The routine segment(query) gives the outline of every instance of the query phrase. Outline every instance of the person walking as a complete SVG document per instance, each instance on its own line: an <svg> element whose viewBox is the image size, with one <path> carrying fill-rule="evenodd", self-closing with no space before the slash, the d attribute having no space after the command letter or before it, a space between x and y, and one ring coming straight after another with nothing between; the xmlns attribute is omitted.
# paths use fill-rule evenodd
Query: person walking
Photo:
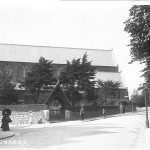
<svg viewBox="0 0 150 150"><path fill-rule="evenodd" d="M85 114L84 109L82 106L80 110L81 121L84 121L84 112Z"/></svg>
<svg viewBox="0 0 150 150"><path fill-rule="evenodd" d="M30 111L29 122L30 126L33 122L33 115L32 111Z"/></svg>
<svg viewBox="0 0 150 150"><path fill-rule="evenodd" d="M104 108L103 109L102 111L103 115L104 120L106 117L106 112Z"/></svg>

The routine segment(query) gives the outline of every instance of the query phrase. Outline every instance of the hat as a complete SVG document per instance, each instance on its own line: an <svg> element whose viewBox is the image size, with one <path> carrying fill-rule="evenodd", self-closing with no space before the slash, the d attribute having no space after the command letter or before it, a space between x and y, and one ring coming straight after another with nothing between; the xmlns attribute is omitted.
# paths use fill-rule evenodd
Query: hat
<svg viewBox="0 0 150 150"><path fill-rule="evenodd" d="M7 114L10 116L11 114L11 110L9 109L5 109L2 111L2 115Z"/></svg>

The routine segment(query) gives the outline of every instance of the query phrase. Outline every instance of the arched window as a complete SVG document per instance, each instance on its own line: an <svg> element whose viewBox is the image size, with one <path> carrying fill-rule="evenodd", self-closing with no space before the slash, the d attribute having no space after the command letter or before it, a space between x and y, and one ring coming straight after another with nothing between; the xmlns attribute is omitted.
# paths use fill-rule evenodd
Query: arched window
<svg viewBox="0 0 150 150"><path fill-rule="evenodd" d="M56 70L56 77L59 77L61 73L63 70L61 67L57 67Z"/></svg>
<svg viewBox="0 0 150 150"><path fill-rule="evenodd" d="M12 75L12 69L9 65L7 66L6 67L6 71L9 76Z"/></svg>
<svg viewBox="0 0 150 150"><path fill-rule="evenodd" d="M24 67L23 68L23 78L26 78L27 76L28 71L29 73L29 68L30 67L26 66Z"/></svg>

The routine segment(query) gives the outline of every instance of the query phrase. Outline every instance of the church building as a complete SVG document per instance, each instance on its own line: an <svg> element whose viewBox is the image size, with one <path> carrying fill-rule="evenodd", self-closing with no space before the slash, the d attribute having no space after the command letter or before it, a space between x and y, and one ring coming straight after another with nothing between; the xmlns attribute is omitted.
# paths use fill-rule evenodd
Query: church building
<svg viewBox="0 0 150 150"><path fill-rule="evenodd" d="M126 96L128 96L128 92L127 87L124 80L122 76L122 72L120 71L119 70L119 66L117 62L113 53L113 50L92 49L78 48L59 47L43 46L25 45L9 44L0 44L0 67L6 67L8 73L11 75L14 82L18 82L22 80L26 77L28 71L30 71L34 63L38 63L40 57L44 57L46 59L51 61L52 59L53 70L54 68L53 76L57 78L59 74L65 67L67 60L72 61L73 59L82 58L85 53L87 53L88 57L88 61L91 61L92 66L94 67L96 72L96 76L95 80L101 80L106 81L108 80L117 81L121 82L121 86L117 94L117 99L122 99ZM96 89L97 95L101 96L101 91L99 87L97 85Z"/></svg>

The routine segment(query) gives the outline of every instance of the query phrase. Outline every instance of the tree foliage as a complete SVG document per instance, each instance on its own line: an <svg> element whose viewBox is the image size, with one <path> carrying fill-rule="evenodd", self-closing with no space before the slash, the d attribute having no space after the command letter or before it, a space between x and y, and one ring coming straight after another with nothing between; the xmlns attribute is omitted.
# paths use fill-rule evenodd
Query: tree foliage
<svg viewBox="0 0 150 150"><path fill-rule="evenodd" d="M122 84L118 81L107 80L107 81L98 80L98 85L102 88L103 88L105 94L105 98L107 98L108 95L110 95L114 96L114 100L116 96L117 91L118 93L119 88L121 85Z"/></svg>
<svg viewBox="0 0 150 150"><path fill-rule="evenodd" d="M130 11L128 20L126 21L125 22L125 26L124 30L128 33L130 34L130 42L129 46L131 47L130 53L131 57L131 63L135 61L138 61L142 63L145 63L146 66L145 67L143 70L144 74L143 75L147 81L148 83L150 80L150 42L150 6L148 5L135 5L128 11Z"/></svg>
<svg viewBox="0 0 150 150"><path fill-rule="evenodd" d="M85 97L85 98L89 99L91 98L90 95L94 95L93 91L94 91L95 80L94 82L95 75L95 71L93 67L92 65L91 67L91 62L89 62L87 58L87 54L85 53L82 58L77 59L73 59L72 62L67 61L66 67L64 71L62 72L61 73L60 77L60 81L63 86L66 90L68 92L66 92L68 96L72 103L73 104L75 104L75 102L82 99L82 97L80 93L80 91L83 91L87 93Z"/></svg>
<svg viewBox="0 0 150 150"><path fill-rule="evenodd" d="M39 96L39 93L42 88L46 88L49 85L51 85L54 79L53 78L53 73L52 64L51 66L52 61L46 60L44 60L46 59L42 57L39 59L39 63L33 65L32 68L31 72L28 72L24 82L23 85L32 92L33 92L35 97L34 99L34 103L38 103L37 102Z"/></svg>
<svg viewBox="0 0 150 150"><path fill-rule="evenodd" d="M0 99L1 99L3 104L9 105L17 102L17 93L15 89L15 85L12 81L12 79L11 75L9 75L5 69L5 68L2 69L1 67L0 76Z"/></svg>
<svg viewBox="0 0 150 150"><path fill-rule="evenodd" d="M131 49L131 53L132 61L141 61L150 60L149 57L150 59L150 6L148 5L134 5L130 10L129 18L125 23L125 31L129 33L131 38L130 43Z"/></svg>
<svg viewBox="0 0 150 150"><path fill-rule="evenodd" d="M134 90L131 97L131 101L135 104L136 104L137 107L144 107L145 105L145 99L144 95L145 93L144 89L139 89L141 90Z"/></svg>

